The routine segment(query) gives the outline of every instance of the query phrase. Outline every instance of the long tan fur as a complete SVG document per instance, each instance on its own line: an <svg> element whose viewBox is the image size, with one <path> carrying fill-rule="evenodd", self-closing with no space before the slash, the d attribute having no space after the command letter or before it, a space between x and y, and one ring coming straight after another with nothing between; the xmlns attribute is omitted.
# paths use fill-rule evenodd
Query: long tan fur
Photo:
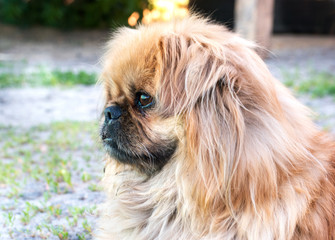
<svg viewBox="0 0 335 240"><path fill-rule="evenodd" d="M295 239L335 239L335 197L334 178L335 144L329 135L318 130L309 117L310 112L294 98L278 80L274 79L261 59L254 50L255 45L230 32L226 28L198 17L191 17L179 22L140 27L135 30L122 29L113 37L104 60L103 83L108 92L120 96L116 89L126 83L117 80L136 71L132 78L136 78L141 71L146 74L152 92L157 98L158 111L165 119L154 125L162 135L175 135L178 140L178 148L167 164L155 174L146 175L107 156L103 186L108 198L100 210L101 215L95 239L177 240L210 239L276 239L280 240Z"/></svg>

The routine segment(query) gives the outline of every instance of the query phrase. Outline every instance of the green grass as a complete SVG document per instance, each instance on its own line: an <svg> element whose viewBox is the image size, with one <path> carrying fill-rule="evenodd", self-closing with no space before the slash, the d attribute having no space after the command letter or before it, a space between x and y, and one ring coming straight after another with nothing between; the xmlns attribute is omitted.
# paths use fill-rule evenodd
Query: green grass
<svg viewBox="0 0 335 240"><path fill-rule="evenodd" d="M309 93L313 97L335 96L335 75L327 72L322 72L310 71L307 77L303 77L300 71L296 70L295 72L291 73L284 72L284 84L299 93Z"/></svg>
<svg viewBox="0 0 335 240"><path fill-rule="evenodd" d="M0 203L0 213L4 220L3 223L7 229L7 234L15 240L17 231L24 233L26 238L35 237L46 239L52 236L62 239L70 239L70 233L76 234L78 239L91 238L92 226L92 217L96 210L95 203L83 201L81 206L72 205L71 201L67 203L60 202L54 203L55 199L61 199L68 194L74 193L78 188L87 193L97 194L96 191L100 189L97 184L103 175L102 150L98 142L98 123L65 121L28 128L23 128L0 126L0 150L0 193L0 197L11 201L10 205ZM42 185L44 189L32 203L23 196L32 190L34 184ZM63 226L58 223L62 219L69 223ZM17 221L23 225L17 230ZM35 225L35 230L31 231L31 224ZM41 219L36 223L37 214Z"/></svg>
<svg viewBox="0 0 335 240"><path fill-rule="evenodd" d="M63 86L70 87L76 85L92 85L96 83L97 77L96 73L89 73L82 71L77 73L70 71L63 72L58 70L48 71L41 69L39 71L34 73L28 74L1 73L0 74L0 88L11 87L19 87L28 86L32 87L41 86Z"/></svg>
<svg viewBox="0 0 335 240"><path fill-rule="evenodd" d="M59 122L48 125L43 125L26 129L20 129L12 127L4 127L0 126L0 133L2 137L0 143L1 150L0 157L0 184L11 187L11 196L17 196L20 191L20 187L26 178L37 180L44 180L53 192L58 192L58 183L64 183L66 187L71 189L73 187L72 176L74 172L78 172L79 179L83 182L88 182L92 180L92 175L84 171L82 172L78 170L78 157L86 164L88 164L86 160L87 154L98 151L98 127L96 124L87 122ZM87 138L87 142L82 140Z"/></svg>
<svg viewBox="0 0 335 240"><path fill-rule="evenodd" d="M64 226L56 225L56 226L44 224L44 227L50 231L53 235L57 237L61 240L65 239L64 240L69 238L69 234L65 227Z"/></svg>

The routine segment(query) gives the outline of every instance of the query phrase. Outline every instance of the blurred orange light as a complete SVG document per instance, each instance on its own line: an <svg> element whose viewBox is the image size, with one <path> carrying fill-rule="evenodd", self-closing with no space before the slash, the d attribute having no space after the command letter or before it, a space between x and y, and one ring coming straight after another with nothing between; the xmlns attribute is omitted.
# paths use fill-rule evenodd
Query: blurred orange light
<svg viewBox="0 0 335 240"><path fill-rule="evenodd" d="M133 12L129 18L128 19L128 23L130 26L134 26L136 25L138 20L140 16L138 12Z"/></svg>
<svg viewBox="0 0 335 240"><path fill-rule="evenodd" d="M172 19L179 19L188 16L189 12L188 8L189 0L149 0L151 7L152 5L152 10L146 9L143 10L143 14L142 23L145 24L150 24L151 22L164 21L168 21ZM139 18L139 13L135 12L129 17L128 22L130 26L134 26L136 25Z"/></svg>

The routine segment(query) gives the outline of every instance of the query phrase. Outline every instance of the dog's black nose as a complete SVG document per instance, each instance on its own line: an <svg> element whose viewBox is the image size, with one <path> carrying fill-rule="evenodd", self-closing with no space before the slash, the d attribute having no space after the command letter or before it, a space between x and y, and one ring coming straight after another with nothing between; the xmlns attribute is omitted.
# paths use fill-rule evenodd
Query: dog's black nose
<svg viewBox="0 0 335 240"><path fill-rule="evenodd" d="M104 110L105 117L105 121L108 122L112 120L116 120L121 116L122 112L121 108L119 106L115 105L108 107Z"/></svg>

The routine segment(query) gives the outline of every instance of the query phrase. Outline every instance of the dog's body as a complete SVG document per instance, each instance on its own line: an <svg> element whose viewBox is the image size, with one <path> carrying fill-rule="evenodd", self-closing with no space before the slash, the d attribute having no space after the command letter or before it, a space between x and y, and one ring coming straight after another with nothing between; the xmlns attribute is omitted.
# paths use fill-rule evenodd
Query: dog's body
<svg viewBox="0 0 335 240"><path fill-rule="evenodd" d="M192 17L176 23L143 26L136 30L122 29L114 36L104 60L102 79L106 92L105 121L101 131L101 135L108 152L103 186L107 194L107 202L101 207L99 225L96 234L96 239L177 240L210 239L321 239L335 239L335 144L327 134L319 131L308 117L309 111L298 102L280 82L273 78L263 62L253 50L254 46L224 28L197 17Z"/></svg>

